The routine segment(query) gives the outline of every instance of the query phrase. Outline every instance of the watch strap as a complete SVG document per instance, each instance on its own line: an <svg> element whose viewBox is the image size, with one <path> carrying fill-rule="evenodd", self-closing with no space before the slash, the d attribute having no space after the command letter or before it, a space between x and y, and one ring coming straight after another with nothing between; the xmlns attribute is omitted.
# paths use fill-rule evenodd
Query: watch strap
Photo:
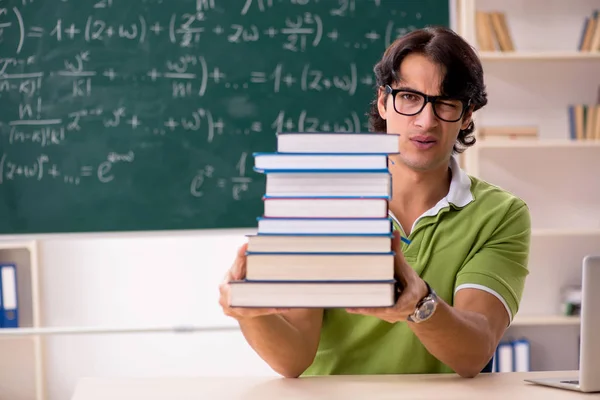
<svg viewBox="0 0 600 400"><path fill-rule="evenodd" d="M427 288L427 294L421 299L416 304L414 312L407 317L407 320L411 322L415 322L415 320L413 317L419 310L419 309L423 303L427 298L433 294L433 291L428 282L424 280L425 283Z"/></svg>

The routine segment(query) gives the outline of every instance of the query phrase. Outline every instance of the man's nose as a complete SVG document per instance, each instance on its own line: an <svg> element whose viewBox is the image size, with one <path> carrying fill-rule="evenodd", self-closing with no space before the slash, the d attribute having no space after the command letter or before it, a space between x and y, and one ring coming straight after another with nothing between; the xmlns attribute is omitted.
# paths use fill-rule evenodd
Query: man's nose
<svg viewBox="0 0 600 400"><path fill-rule="evenodd" d="M415 124L425 129L428 129L434 127L438 124L438 120L434 112L433 107L433 103L428 102L420 113L416 117Z"/></svg>

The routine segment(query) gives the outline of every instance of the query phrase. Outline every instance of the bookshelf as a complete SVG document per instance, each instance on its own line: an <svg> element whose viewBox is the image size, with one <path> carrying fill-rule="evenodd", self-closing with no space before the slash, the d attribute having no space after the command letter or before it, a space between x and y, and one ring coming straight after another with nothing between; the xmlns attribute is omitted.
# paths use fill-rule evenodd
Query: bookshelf
<svg viewBox="0 0 600 400"><path fill-rule="evenodd" d="M600 52L588 53L573 51L528 51L500 52L484 51L479 53L480 59L483 61L560 61L583 60L597 61L600 57Z"/></svg>
<svg viewBox="0 0 600 400"><path fill-rule="evenodd" d="M576 326L580 324L580 318L577 316L549 315L517 315L511 325L512 327L519 326L542 326L547 327L557 325Z"/></svg>
<svg viewBox="0 0 600 400"><path fill-rule="evenodd" d="M45 396L43 360L44 351L42 337L33 335L25 337L21 336L0 336L0 352L2 356L0 360L0 398L8 398L16 400L44 400ZM38 257L37 243L33 241L0 241L0 261L15 263L17 268L17 293L19 317L19 328L38 328L41 324L39 280Z"/></svg>
<svg viewBox="0 0 600 400"><path fill-rule="evenodd" d="M600 186L597 173L600 169L600 138L573 138L568 111L569 104L600 104L600 51L580 51L579 44L586 19L600 6L595 0L576 0L569 2L558 0L507 0L501 3L493 0L457 0L457 31L478 50L483 63L489 104L475 115L477 144L461 155L462 166L471 174L513 192L528 203L532 217L532 238L528 277L519 312L505 335L507 340L525 337L531 341L531 370L564 370L578 368L579 317L562 315L562 290L581 283L581 259L588 254L600 254ZM482 51L478 38L477 19L480 12L502 12L514 47L511 51ZM536 127L536 138L481 138L479 129L490 126Z"/></svg>

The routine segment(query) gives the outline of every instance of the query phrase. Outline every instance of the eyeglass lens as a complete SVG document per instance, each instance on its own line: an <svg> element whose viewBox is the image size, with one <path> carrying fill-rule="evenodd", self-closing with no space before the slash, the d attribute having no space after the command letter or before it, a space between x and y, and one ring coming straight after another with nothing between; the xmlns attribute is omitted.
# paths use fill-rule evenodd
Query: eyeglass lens
<svg viewBox="0 0 600 400"><path fill-rule="evenodd" d="M398 113L408 115L414 115L420 112L424 108L425 99L423 96L416 93L400 91L396 94L395 101L395 108ZM439 118L446 121L453 122L459 120L463 112L463 104L460 100L448 99L437 99L433 104L435 114Z"/></svg>

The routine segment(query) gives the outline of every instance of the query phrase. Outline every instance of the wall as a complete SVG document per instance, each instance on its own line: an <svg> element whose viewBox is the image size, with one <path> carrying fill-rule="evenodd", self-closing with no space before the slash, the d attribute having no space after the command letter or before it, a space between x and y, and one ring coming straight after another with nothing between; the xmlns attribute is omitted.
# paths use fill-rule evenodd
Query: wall
<svg viewBox="0 0 600 400"><path fill-rule="evenodd" d="M235 326L234 321L222 314L218 302L218 285L234 257L238 246L245 241L244 235L252 231L212 231L190 234L105 237L61 238L44 240L40 243L43 325L53 327L153 327L159 325ZM49 400L69 399L78 379L84 376L199 375L225 375L274 374L263 361L252 352L238 330L210 333L159 333L62 335L46 337L46 366Z"/></svg>

